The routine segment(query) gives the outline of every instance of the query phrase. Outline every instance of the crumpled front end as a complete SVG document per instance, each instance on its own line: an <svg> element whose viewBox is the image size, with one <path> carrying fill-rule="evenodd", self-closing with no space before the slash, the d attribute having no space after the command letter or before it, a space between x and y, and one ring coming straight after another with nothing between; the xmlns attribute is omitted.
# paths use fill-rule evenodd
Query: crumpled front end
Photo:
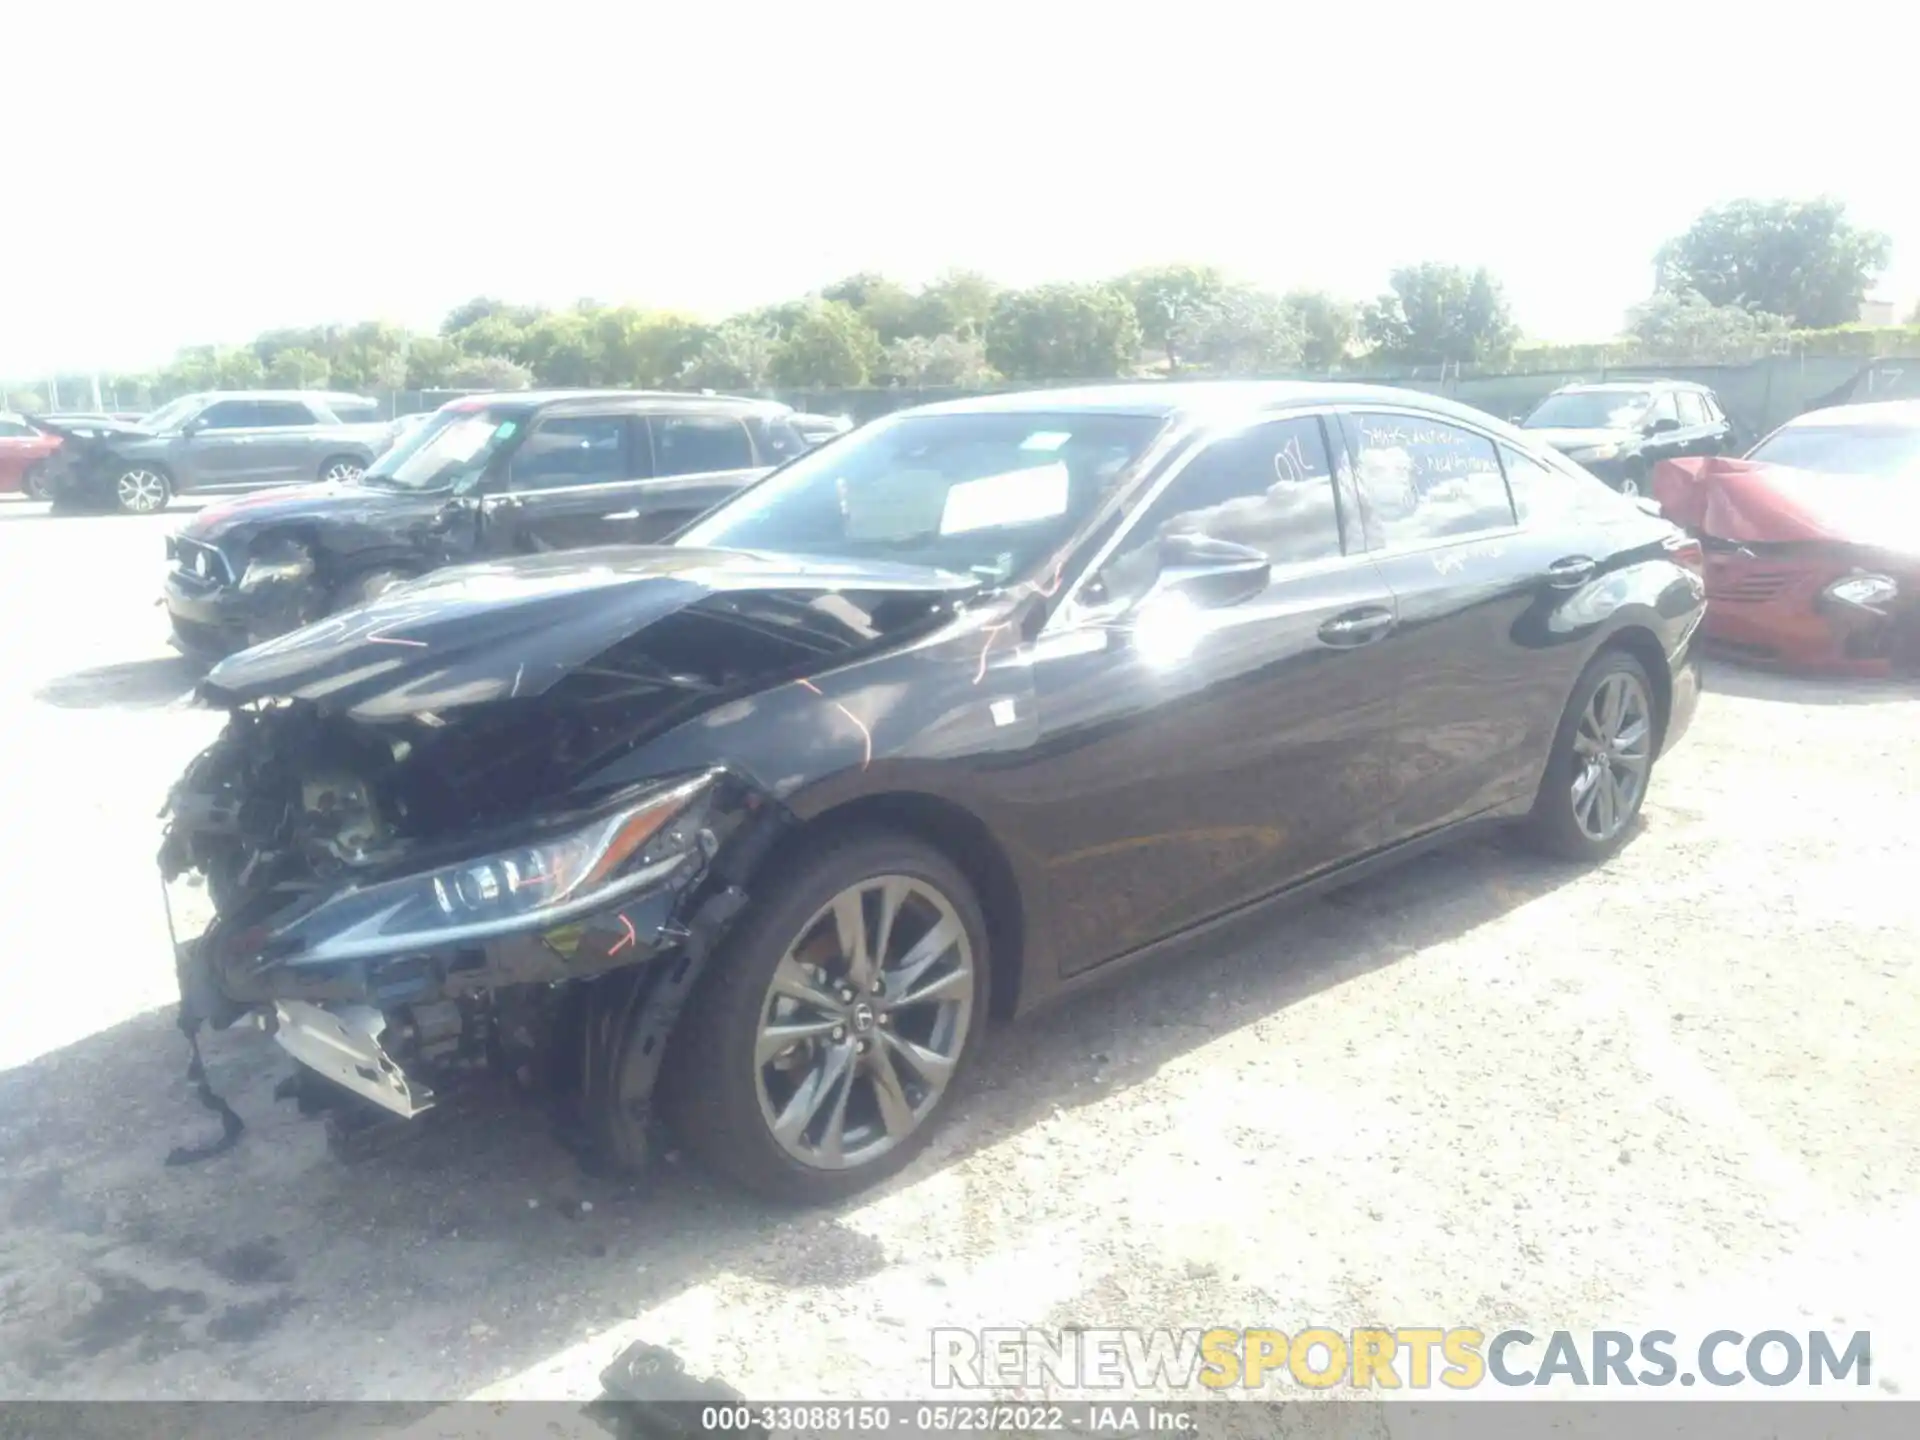
<svg viewBox="0 0 1920 1440"><path fill-rule="evenodd" d="M575 792L567 784L591 739L555 704L374 727L282 702L234 710L225 733L185 773L169 797L160 866L175 949L183 1026L224 1028L251 1012L311 1076L406 1118L429 1108L444 1085L479 1070L544 1076L579 1043L590 991L618 972L628 1001L639 979L684 956L738 900L715 857L765 814L756 790L721 770L674 776L613 793Z"/></svg>
<svg viewBox="0 0 1920 1440"><path fill-rule="evenodd" d="M1900 540L1901 511L1875 482L1807 475L1758 462L1717 458L1666 461L1654 472L1655 491L1665 515L1704 540L1708 607L1703 633L1719 647L1754 661L1825 673L1872 677L1920 670L1920 553Z"/></svg>

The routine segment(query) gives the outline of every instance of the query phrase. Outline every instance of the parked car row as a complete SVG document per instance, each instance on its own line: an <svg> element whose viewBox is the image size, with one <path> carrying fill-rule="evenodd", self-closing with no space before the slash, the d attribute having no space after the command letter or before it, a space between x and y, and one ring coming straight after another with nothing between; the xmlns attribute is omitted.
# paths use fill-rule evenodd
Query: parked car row
<svg viewBox="0 0 1920 1440"><path fill-rule="evenodd" d="M287 632L445 565L494 557L661 539L727 499L759 475L809 448L785 405L720 396L633 392L530 392L452 401L411 429L364 470L295 489L269 492L202 509L169 540L165 597L177 646L191 652L218 656Z"/></svg>
<svg viewBox="0 0 1920 1440"><path fill-rule="evenodd" d="M222 660L199 690L229 721L170 792L161 860L187 1033L256 1016L295 1061L305 1102L408 1120L490 1068L559 1094L596 1159L618 1169L645 1165L658 1109L688 1151L739 1183L784 1200L821 1201L863 1188L909 1161L937 1128L992 1016L1025 1011L1240 913L1315 893L1482 825L1515 824L1546 853L1593 863L1627 842L1659 761L1684 735L1696 705L1704 595L1701 544L1517 427L1430 395L1348 384L1176 383L998 395L901 411L810 450L782 408L716 396L489 396L451 404L351 484L236 502L196 517L178 537L169 604L222 641L361 601Z"/></svg>
<svg viewBox="0 0 1920 1440"><path fill-rule="evenodd" d="M0 414L0 493L21 492L62 512L110 510L142 515L164 509L175 494L230 492L351 479L436 417L431 410L383 421L377 400L339 392L251 391L185 395L139 418L101 414L26 416ZM806 415L781 408L804 443L819 444L851 428L849 417Z"/></svg>

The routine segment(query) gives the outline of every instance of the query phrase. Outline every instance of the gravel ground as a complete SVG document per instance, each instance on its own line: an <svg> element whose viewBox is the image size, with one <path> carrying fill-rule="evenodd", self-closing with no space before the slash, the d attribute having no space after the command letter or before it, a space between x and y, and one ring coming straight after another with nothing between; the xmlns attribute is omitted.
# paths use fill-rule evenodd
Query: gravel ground
<svg viewBox="0 0 1920 1440"><path fill-rule="evenodd" d="M674 1162L643 1188L583 1177L530 1113L484 1099L429 1119L406 1144L349 1164L328 1155L320 1128L270 1098L284 1063L263 1037L235 1032L208 1045L212 1078L250 1124L238 1149L203 1167L163 1169L165 1152L215 1128L187 1091L152 851L163 790L217 721L176 703L194 674L167 650L157 595L166 518L55 518L0 500L0 571L12 600L0 694L4 966L0 968L0 1397L441 1399L469 1395L583 1397L622 1345L646 1338L753 1395L926 1395L930 1326L1476 1325L1485 1328L1872 1329L1876 1391L1915 1393L1919 1194L1920 691L1794 681L1716 666L1693 733L1657 774L1642 834L1604 870L1567 872L1490 842L1457 847L1114 983L1072 1007L996 1033L956 1116L930 1153L880 1193L824 1213L771 1214Z"/></svg>

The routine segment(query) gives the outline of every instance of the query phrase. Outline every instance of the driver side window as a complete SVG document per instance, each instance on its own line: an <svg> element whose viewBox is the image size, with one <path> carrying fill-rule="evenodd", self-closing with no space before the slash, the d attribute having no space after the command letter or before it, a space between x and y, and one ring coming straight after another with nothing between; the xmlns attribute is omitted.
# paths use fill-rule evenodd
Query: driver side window
<svg viewBox="0 0 1920 1440"><path fill-rule="evenodd" d="M1669 391L1658 395L1646 416L1646 424L1651 425L1665 419L1678 424L1680 420L1673 392Z"/></svg>
<svg viewBox="0 0 1920 1440"><path fill-rule="evenodd" d="M1343 552L1341 523L1325 434L1320 419L1311 416L1268 422L1211 443L1187 465L1155 499L1104 566L1089 596L1103 603L1141 598L1159 575L1159 543L1168 536L1185 532L1247 546L1263 552L1276 568L1339 557Z"/></svg>

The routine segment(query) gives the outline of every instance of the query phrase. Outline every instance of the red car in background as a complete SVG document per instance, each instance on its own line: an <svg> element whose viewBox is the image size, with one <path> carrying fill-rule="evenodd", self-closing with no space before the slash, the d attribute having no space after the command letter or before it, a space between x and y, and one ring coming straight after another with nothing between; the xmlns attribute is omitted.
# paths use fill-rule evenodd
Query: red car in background
<svg viewBox="0 0 1920 1440"><path fill-rule="evenodd" d="M35 500L47 498L37 484L43 461L60 443L60 437L38 429L18 415L0 413L0 494L22 492Z"/></svg>
<svg viewBox="0 0 1920 1440"><path fill-rule="evenodd" d="M1736 654L1806 669L1871 676L1920 670L1920 400L1839 406L1803 414L1772 432L1741 458L1686 458L1659 463L1652 476L1654 494L1665 516L1701 538L1706 554L1706 637Z"/></svg>

